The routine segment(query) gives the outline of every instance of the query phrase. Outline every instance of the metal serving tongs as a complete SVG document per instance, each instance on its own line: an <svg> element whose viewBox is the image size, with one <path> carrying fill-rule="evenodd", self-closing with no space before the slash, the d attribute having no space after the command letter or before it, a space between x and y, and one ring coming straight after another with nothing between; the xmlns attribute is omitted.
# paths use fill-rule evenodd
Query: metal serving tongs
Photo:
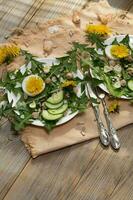
<svg viewBox="0 0 133 200"><path fill-rule="evenodd" d="M104 112L103 110L104 114L107 124L109 132L111 146L116 150L118 150L120 147L120 142L118 137L117 132L112 123L108 110L106 104L105 97L105 93L101 92L96 88L95 92L96 94L101 100L103 106Z"/></svg>
<svg viewBox="0 0 133 200"><path fill-rule="evenodd" d="M88 82L86 86L86 91L91 103L92 107L93 108L96 119L97 124L99 132L100 139L101 143L105 146L108 146L110 142L109 134L103 123L101 119L99 110L99 106L98 104L93 102L92 97L93 99L97 99L97 98L93 91L92 90L92 89L89 84Z"/></svg>
<svg viewBox="0 0 133 200"><path fill-rule="evenodd" d="M101 92L103 93L100 92L99 94L99 89L98 91L97 87L92 87L91 84L88 84L89 87L86 88L88 88L89 98L90 96L90 92L95 94L96 97L101 100L103 106L104 112L104 114L108 128L108 132L104 127L104 131L106 134L105 133L106 137L103 139L107 138L106 139L109 146L109 143L111 143L112 148L116 150L118 150L119 149L121 145L120 144L119 138L118 138L116 130L113 125L111 120L109 114L106 104L105 99L105 93ZM88 72L88 76L90 77L91 80L92 77L90 73L90 69ZM98 110L96 111L95 110L97 109L94 110L96 114L97 111L98 113L99 107L98 109L97 107ZM102 138L100 138L102 143L103 143ZM105 146L107 146L106 144ZM99 125L99 122L98 123Z"/></svg>
<svg viewBox="0 0 133 200"><path fill-rule="evenodd" d="M108 128L108 132L106 132L110 135L108 135L109 139L108 140L111 145L113 149L118 150L120 147L120 142L118 136L117 137L117 132L113 125L111 120L109 114L106 104L105 99L105 93L101 92L103 93L99 92L100 91L96 88L98 87L93 87L92 89L92 86L88 86L91 87L91 92L93 92L96 96L97 98L101 100L103 106L104 112L104 114ZM89 70L88 74L91 79L91 75ZM89 94L89 89L88 92Z"/></svg>

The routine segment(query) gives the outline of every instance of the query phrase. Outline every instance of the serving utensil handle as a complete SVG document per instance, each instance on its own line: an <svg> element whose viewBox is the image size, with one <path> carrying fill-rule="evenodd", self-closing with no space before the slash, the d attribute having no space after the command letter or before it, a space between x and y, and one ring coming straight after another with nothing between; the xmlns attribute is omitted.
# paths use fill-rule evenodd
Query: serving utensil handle
<svg viewBox="0 0 133 200"><path fill-rule="evenodd" d="M109 135L109 134L103 123L100 118L99 111L99 110L98 106L93 106L94 111L95 113L97 124L99 130L100 138L101 143L105 146L108 146L110 142Z"/></svg>
<svg viewBox="0 0 133 200"><path fill-rule="evenodd" d="M102 100L103 108L104 108L104 112L107 123L109 129L110 139L111 146L116 150L118 150L120 147L120 143L119 139L117 135L117 132L113 125L111 120L109 114L106 104L105 100Z"/></svg>

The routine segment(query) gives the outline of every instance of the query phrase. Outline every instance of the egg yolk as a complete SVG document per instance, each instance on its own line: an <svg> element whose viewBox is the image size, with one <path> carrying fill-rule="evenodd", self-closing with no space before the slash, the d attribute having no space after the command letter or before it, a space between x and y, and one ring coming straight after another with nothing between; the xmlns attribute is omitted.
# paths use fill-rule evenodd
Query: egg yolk
<svg viewBox="0 0 133 200"><path fill-rule="evenodd" d="M114 56L118 58L124 58L128 56L129 56L129 50L125 45L121 44L119 45L113 45L111 49L111 54Z"/></svg>
<svg viewBox="0 0 133 200"><path fill-rule="evenodd" d="M42 79L43 78L37 77L31 77L33 76L29 77L29 78L26 83L26 90L30 93L34 95L40 94L43 90L44 88L44 83Z"/></svg>

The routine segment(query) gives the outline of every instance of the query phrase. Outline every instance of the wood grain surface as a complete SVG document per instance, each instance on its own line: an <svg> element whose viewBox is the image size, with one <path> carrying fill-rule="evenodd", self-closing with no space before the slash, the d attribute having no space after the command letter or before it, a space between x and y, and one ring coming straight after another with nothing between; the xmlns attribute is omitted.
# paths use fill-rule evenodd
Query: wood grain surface
<svg viewBox="0 0 133 200"><path fill-rule="evenodd" d="M83 143L51 153L41 156L34 160L30 158L25 148L17 136L12 133L10 129L10 123L6 122L0 129L0 200L61 200L133 200L133 158L132 154L133 150L133 125L125 127L119 131L122 147L119 152L115 152L111 149L103 149L97 140ZM0 42L4 41L4 36L7 36L10 32L10 30L18 26L22 27L29 26L37 22L43 21L49 18L53 18L58 16L69 15L72 10L83 8L89 5L89 0L11 0L0 0ZM107 0L114 7L129 12L133 12L133 4L132 0Z"/></svg>
<svg viewBox="0 0 133 200"><path fill-rule="evenodd" d="M11 130L10 123L8 122L1 127L0 132L0 200L2 200L16 179L19 175L30 158L30 157L27 153L26 149L25 148L22 144L18 136L11 132Z"/></svg>

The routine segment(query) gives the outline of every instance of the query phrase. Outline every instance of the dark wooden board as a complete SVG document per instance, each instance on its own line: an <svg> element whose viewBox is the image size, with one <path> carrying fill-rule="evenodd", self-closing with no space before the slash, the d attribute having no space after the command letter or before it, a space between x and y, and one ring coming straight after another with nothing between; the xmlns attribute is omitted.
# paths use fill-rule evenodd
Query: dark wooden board
<svg viewBox="0 0 133 200"><path fill-rule="evenodd" d="M42 200L47 199L45 200L65 199L70 192L74 189L85 172L87 167L92 160L96 149L98 145L98 140L91 142L87 142L83 144L75 145L75 146L58 151L51 153L46 154L48 155L41 156L34 160L31 160L21 174L14 184L10 191L5 198L6 200L10 199L15 200L29 200L37 199Z"/></svg>
<svg viewBox="0 0 133 200"><path fill-rule="evenodd" d="M14 135L11 131L9 122L6 122L0 129L0 200L2 200L14 182L19 175L30 158L30 157L21 141L19 137Z"/></svg>
<svg viewBox="0 0 133 200"><path fill-rule="evenodd" d="M23 200L31 200L35 199L44 200L68 200L94 200L92 199L105 200L117 199L126 200L133 199L133 190L132 192L133 184L133 171L132 167L133 163L133 156L131 156L133 151L133 144L132 146L133 137L132 130L133 132L133 127L129 126L127 132L127 127L121 130L120 138L122 143L122 146L119 152L115 152L110 148L104 151L101 145L96 140L89 143L87 142L83 144L76 145L72 147L42 156L34 160L30 161L16 181L8 193L4 200L11 200L9 199L18 200L16 199Z"/></svg>
<svg viewBox="0 0 133 200"><path fill-rule="evenodd" d="M116 9L129 10L133 3L133 1L131 0L107 0L109 4L113 7L118 8Z"/></svg>

